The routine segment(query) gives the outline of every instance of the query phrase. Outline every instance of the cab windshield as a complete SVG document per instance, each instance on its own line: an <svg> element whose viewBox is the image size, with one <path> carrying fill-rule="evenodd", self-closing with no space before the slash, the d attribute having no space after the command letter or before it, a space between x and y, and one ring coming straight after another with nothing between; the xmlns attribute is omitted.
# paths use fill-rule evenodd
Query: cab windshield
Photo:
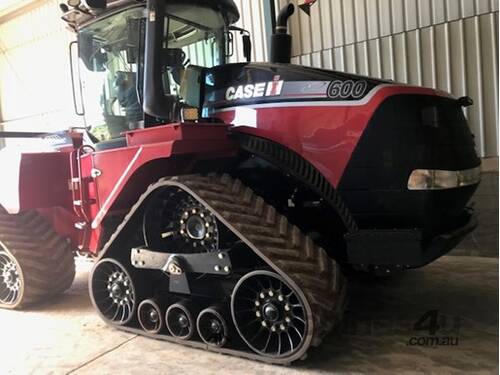
<svg viewBox="0 0 500 375"><path fill-rule="evenodd" d="M125 131L144 127L145 116L142 109L142 79L144 59L145 11L144 7L136 7L97 21L79 31L78 41L80 65L79 69L85 120L92 134L100 141L116 138ZM166 96L168 94L177 96L179 101L183 100L179 93L179 88L185 67L191 64L206 67L211 67L223 63L225 54L224 45L224 22L221 15L212 9L197 9L183 5L170 5L167 9L165 24L164 58L166 67L163 78Z"/></svg>

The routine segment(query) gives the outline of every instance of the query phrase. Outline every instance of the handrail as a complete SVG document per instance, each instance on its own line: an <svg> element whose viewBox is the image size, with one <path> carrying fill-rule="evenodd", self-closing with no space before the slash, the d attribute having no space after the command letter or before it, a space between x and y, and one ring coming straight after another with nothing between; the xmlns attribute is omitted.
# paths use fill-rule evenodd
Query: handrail
<svg viewBox="0 0 500 375"><path fill-rule="evenodd" d="M85 112L83 97L83 90L81 81L80 76L80 69L78 64L78 76L79 90L80 98L81 112L78 108L76 95L75 88L74 66L73 65L74 63L72 50L74 45L78 45L77 41L72 41L69 45L70 68L71 78L72 90L74 109L76 114L80 116L84 116Z"/></svg>

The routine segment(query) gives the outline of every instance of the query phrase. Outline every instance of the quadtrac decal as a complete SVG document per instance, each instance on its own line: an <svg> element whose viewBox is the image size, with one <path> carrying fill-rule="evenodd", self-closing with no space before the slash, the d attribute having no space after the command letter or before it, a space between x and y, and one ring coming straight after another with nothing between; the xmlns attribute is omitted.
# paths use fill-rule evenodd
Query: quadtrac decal
<svg viewBox="0 0 500 375"><path fill-rule="evenodd" d="M225 100L230 101L241 99L246 99L268 97L277 96L281 95L283 89L284 81L282 80L276 80L272 81L253 84L240 85L235 87L228 87L225 94Z"/></svg>

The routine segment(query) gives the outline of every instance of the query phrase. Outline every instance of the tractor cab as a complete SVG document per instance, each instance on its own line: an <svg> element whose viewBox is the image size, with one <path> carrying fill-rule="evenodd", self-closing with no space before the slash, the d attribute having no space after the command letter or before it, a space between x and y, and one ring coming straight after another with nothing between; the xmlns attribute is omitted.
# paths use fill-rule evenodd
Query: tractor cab
<svg viewBox="0 0 500 375"><path fill-rule="evenodd" d="M62 18L77 32L77 44L73 44L71 49L74 94L76 112L82 116L96 144L96 150L126 146L122 132L173 122L198 119L201 115L200 110L201 79L203 69L224 64L230 47L228 43L229 25L239 18L238 10L232 1L170 1L152 0L147 2L128 1L96 2L87 1L84 5L74 3L72 9L67 8Z"/></svg>

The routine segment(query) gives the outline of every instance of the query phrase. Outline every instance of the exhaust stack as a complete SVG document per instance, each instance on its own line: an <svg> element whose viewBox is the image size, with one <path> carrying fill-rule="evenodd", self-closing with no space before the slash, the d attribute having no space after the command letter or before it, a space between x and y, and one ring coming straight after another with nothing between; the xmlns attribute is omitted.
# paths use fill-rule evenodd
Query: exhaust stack
<svg viewBox="0 0 500 375"><path fill-rule="evenodd" d="M288 28L287 26L289 17L293 14L295 10L295 6L292 4L288 4L281 9L277 18L276 28L274 33L271 38L271 57L270 59L272 63L290 63L291 57L292 37L288 33Z"/></svg>

